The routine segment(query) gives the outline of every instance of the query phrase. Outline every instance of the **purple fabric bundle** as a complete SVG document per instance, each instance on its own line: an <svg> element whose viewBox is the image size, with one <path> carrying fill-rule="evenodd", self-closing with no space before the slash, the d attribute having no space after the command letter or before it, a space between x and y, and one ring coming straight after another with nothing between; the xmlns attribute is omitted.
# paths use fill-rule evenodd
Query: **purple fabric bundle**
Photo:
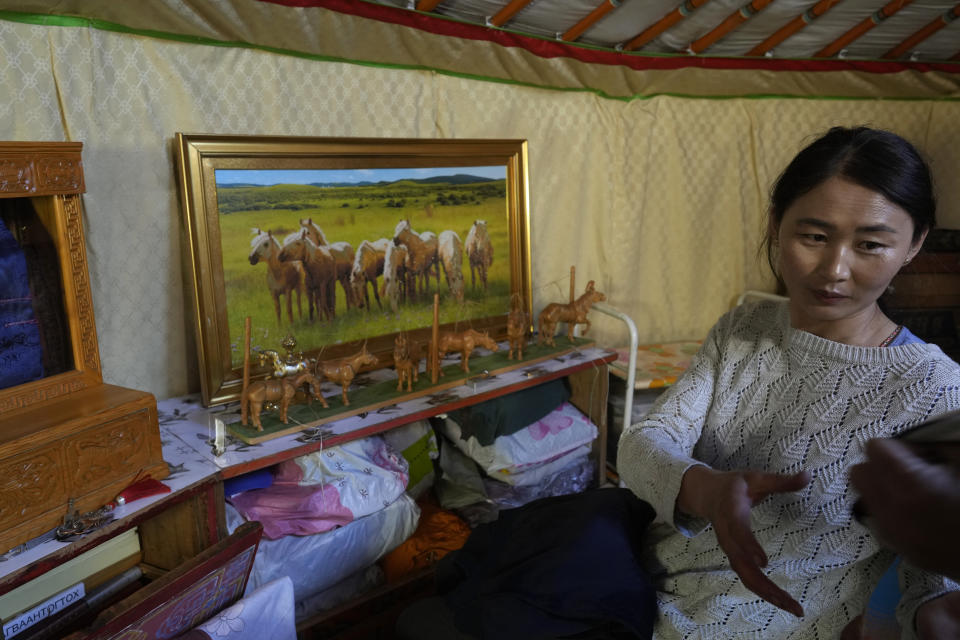
<svg viewBox="0 0 960 640"><path fill-rule="evenodd" d="M0 221L0 389L7 388L43 377L43 355L38 324L34 314L25 258L18 244L1 219Z"/></svg>

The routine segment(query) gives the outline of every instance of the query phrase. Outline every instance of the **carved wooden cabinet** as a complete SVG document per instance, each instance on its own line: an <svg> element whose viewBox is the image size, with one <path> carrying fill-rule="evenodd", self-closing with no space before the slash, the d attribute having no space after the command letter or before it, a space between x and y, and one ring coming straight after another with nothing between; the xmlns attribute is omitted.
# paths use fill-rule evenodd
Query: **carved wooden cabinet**
<svg viewBox="0 0 960 640"><path fill-rule="evenodd" d="M0 143L0 219L21 243L29 273L33 319L42 337L42 375L0 389L0 552L52 529L63 521L70 498L80 512L96 509L112 499L139 475L162 479L169 473L161 455L155 398L148 393L103 383L86 258L80 195L84 189L80 143ZM0 357L0 368L9 362Z"/></svg>

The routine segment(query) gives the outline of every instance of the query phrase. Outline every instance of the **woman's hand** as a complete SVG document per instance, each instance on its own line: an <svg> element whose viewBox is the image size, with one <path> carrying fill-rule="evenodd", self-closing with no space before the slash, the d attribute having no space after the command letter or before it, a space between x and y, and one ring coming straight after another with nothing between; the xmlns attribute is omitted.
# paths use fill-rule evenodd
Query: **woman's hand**
<svg viewBox="0 0 960 640"><path fill-rule="evenodd" d="M761 569L767 565L767 555L750 529L750 513L753 506L772 494L797 491L810 483L810 474L805 471L790 476L750 471L721 472L700 465L689 468L683 477L677 503L681 511L710 521L714 529L719 545L727 556L733 569L747 588L768 602L799 617L803 616L803 609L796 600L767 577Z"/></svg>
<svg viewBox="0 0 960 640"><path fill-rule="evenodd" d="M947 640L960 638L960 592L951 592L932 600L926 602L917 609L916 618L916 626L919 638L923 640Z"/></svg>

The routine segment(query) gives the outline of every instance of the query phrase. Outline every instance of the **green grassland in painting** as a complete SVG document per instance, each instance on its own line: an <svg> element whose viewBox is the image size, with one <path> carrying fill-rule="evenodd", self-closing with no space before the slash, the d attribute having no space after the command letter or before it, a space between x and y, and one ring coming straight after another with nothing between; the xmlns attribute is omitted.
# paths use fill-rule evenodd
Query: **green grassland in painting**
<svg viewBox="0 0 960 640"><path fill-rule="evenodd" d="M465 183L403 180L387 184L324 187L290 184L267 186L219 186L217 191L224 281L233 367L242 366L242 341L244 317L251 316L253 348L279 349L282 338L292 332L300 349L307 350L432 325L432 293L437 290L436 277L430 277L430 296L401 303L398 314L393 314L386 300L378 307L370 290L371 309L347 309L345 296L339 282L336 286L336 317L332 320L309 319L307 299L304 295L298 312L297 296L293 295L293 323L288 322L285 296L281 298L282 321L278 324L272 296L267 285L267 263L250 264L252 229L270 230L281 245L288 235L299 231L302 219L310 219L322 229L329 243L347 241L355 250L363 240L392 239L397 222L406 218L416 233L454 230L463 244L471 226L476 219L486 220L494 257L488 275L488 290L473 285L467 255L463 252L464 301L461 305L451 294L441 271L440 289L440 323L458 322L467 329L470 319L506 314L510 301L509 227L505 180L481 180Z"/></svg>

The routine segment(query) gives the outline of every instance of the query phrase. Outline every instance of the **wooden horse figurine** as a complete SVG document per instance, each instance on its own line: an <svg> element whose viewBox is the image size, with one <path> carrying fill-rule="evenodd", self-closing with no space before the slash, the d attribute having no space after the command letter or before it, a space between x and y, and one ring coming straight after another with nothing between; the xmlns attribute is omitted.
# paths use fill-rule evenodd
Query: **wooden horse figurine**
<svg viewBox="0 0 960 640"><path fill-rule="evenodd" d="M544 342L551 346L555 346L554 335L558 322L566 322L568 326L568 338L572 343L574 330L577 324L585 324L584 334L588 331L591 323L587 320L586 315L592 305L597 302L606 300L606 295L594 289L594 281L590 280L584 293L572 303L549 303L541 312L538 318L538 344Z"/></svg>
<svg viewBox="0 0 960 640"><path fill-rule="evenodd" d="M362 349L354 355L324 362L317 362L317 378L325 379L340 385L342 389L342 397L344 406L349 406L349 400L347 394L347 390L357 373L365 366L375 366L378 362L377 357L367 351L365 344Z"/></svg>
<svg viewBox="0 0 960 640"><path fill-rule="evenodd" d="M438 342L438 352L441 359L447 352L461 352L461 366L464 372L469 373L469 356L476 347L483 347L495 352L499 349L497 343L485 332L479 332L472 329L468 329L460 333L446 332L440 334Z"/></svg>
<svg viewBox="0 0 960 640"><path fill-rule="evenodd" d="M407 335L401 334L395 338L394 351L394 363L398 376L398 382L397 391L401 391L405 380L408 392L412 391L412 383L418 380L419 363L422 358L421 347L419 343L408 340Z"/></svg>
<svg viewBox="0 0 960 640"><path fill-rule="evenodd" d="M284 424L288 423L287 413L289 406L299 387L305 383L310 383L312 397L319 399L325 407L329 405L320 393L320 382L309 372L304 371L287 377L253 381L246 389L241 399L241 423L246 426L250 417L257 431L263 431L260 415L266 402L279 402L280 419Z"/></svg>
<svg viewBox="0 0 960 640"><path fill-rule="evenodd" d="M523 356L523 347L526 342L526 337L529 321L529 315L525 312L519 309L515 309L508 314L507 323L507 334L509 345L508 359L512 360L516 350L517 360L522 360Z"/></svg>

